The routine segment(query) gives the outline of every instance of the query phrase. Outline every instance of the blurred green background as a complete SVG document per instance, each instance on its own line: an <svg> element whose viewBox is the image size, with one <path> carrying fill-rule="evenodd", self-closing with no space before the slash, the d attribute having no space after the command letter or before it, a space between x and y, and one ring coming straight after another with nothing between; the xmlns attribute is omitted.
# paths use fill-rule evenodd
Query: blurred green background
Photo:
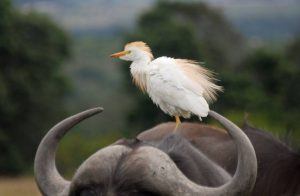
<svg viewBox="0 0 300 196"><path fill-rule="evenodd" d="M297 146L300 140L300 24L300 3L295 0L281 1L277 0L267 1L252 0L239 2L234 0L176 1L134 0L130 1L112 0L88 0L84 1L74 0L0 0L0 149L2 153L0 160L0 176L23 175L32 175L33 158L39 141L51 126L65 117L91 107L104 106L105 112L81 124L65 137L60 146L57 159L60 170L70 176L83 160L98 149L122 137L131 137L140 131L171 119L152 104L149 98L132 85L129 70L129 64L108 58L110 54L121 50L126 42L141 40L147 42L152 49L155 57L168 56L193 59L204 63L206 67L218 73L219 84L224 86L225 91L211 107L239 124L243 122L244 114L248 113L250 122L255 126L272 132L280 137L289 137L289 141Z"/></svg>

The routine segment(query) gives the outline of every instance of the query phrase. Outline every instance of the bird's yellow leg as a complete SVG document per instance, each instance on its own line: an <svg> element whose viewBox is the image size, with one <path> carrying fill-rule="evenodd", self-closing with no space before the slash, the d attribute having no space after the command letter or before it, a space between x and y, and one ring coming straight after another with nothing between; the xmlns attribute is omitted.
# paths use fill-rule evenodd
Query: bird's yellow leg
<svg viewBox="0 0 300 196"><path fill-rule="evenodd" d="M174 133L177 129L180 123L181 123L180 118L179 116L175 116L176 125L174 131Z"/></svg>

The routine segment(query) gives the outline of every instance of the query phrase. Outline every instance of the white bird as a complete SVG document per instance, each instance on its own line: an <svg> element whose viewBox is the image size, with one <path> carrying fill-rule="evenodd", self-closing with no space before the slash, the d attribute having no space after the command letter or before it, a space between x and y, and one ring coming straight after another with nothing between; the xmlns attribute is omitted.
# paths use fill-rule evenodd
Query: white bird
<svg viewBox="0 0 300 196"><path fill-rule="evenodd" d="M201 66L195 61L184 59L178 59L167 57L161 57L154 59L151 50L147 44L138 40L137 42L132 42L125 45L124 51L112 54L111 57L133 62L130 66L130 71L133 78L133 82L144 92L147 92L154 103L160 107L163 111L176 119L175 131L180 123L180 117L190 118L191 114L197 115L200 119L207 116L209 111L209 107L208 102L216 101L216 95L218 91L222 91L222 87L212 83L216 80L212 72Z"/></svg>

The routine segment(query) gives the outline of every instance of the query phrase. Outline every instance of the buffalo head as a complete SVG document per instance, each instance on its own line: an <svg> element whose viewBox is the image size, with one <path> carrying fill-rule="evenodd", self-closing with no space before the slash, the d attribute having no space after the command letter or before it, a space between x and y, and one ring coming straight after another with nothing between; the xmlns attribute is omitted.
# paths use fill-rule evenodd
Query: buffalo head
<svg viewBox="0 0 300 196"><path fill-rule="evenodd" d="M56 169L55 156L58 144L67 131L82 120L102 111L102 108L95 108L70 117L59 123L50 130L40 143L36 154L34 166L36 180L40 190L43 195L52 196L88 196L139 195L168 195L172 196L187 195L205 195L209 196L226 195L247 195L252 189L256 178L257 164L254 150L248 138L238 127L228 120L215 112L210 111L209 115L219 121L226 129L236 143L238 155L238 165L235 173L232 177L202 154L194 150L188 143L180 138L180 136L167 138L162 142L171 143L166 151L162 144L149 144L133 140L133 142L117 142L100 150L88 158L79 168L73 177L71 181L65 180ZM220 179L218 183L225 182L217 186L207 186L199 184L189 176L188 172L178 164L168 152L175 148L178 145L190 153L183 153L187 156L196 156L192 159L198 164L194 164L197 170L205 169L204 173L214 173L211 179ZM189 168L192 164L188 163L185 165ZM207 166L201 168L202 164Z"/></svg>

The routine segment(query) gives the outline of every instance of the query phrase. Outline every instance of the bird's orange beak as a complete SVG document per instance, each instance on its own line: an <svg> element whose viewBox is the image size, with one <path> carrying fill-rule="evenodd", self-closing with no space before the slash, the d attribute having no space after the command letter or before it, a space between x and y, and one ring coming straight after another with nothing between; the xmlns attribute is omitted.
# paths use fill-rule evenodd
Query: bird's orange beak
<svg viewBox="0 0 300 196"><path fill-rule="evenodd" d="M116 53L115 53L111 55L110 56L110 57L115 58L117 58L125 55L130 53L130 51L124 51Z"/></svg>

